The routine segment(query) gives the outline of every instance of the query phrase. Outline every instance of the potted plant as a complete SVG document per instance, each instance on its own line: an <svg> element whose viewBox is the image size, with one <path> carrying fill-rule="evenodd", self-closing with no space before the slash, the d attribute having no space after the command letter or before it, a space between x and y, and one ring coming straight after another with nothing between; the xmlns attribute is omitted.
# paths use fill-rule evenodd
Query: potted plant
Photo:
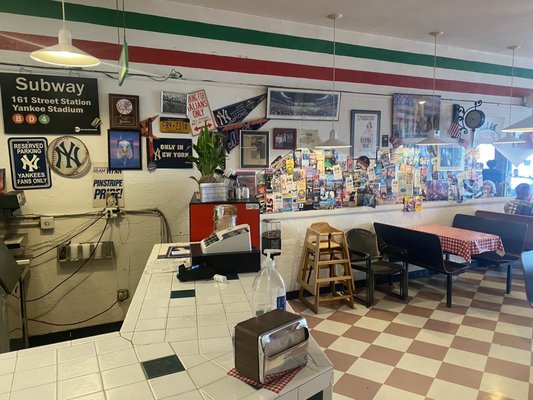
<svg viewBox="0 0 533 400"><path fill-rule="evenodd" d="M216 183L214 172L225 160L225 153L222 134L216 131L210 131L206 124L200 132L196 144L192 144L192 148L197 155L189 156L188 160L192 162L201 174L199 179L193 176L190 177L199 184L202 201L221 200L226 200L227 196L225 184ZM226 198L222 199L214 198L210 200L204 200L207 188L221 190L216 186L223 186Z"/></svg>

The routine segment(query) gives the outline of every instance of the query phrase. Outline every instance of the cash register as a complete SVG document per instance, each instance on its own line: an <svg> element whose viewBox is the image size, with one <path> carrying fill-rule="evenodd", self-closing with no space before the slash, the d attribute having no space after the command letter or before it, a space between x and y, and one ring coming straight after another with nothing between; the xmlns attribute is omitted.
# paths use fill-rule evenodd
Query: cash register
<svg viewBox="0 0 533 400"><path fill-rule="evenodd" d="M252 247L250 237L250 228L248 224L239 225L214 232L199 243L191 243L192 265L203 264L214 269L216 273L225 275L233 273L244 272L257 272L260 268L260 250Z"/></svg>

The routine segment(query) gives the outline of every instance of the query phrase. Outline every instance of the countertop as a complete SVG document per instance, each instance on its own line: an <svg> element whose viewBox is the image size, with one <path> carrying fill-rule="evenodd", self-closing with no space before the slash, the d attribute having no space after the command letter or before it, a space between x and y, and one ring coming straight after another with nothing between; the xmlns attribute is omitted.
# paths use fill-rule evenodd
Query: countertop
<svg viewBox="0 0 533 400"><path fill-rule="evenodd" d="M251 289L254 273L239 274L238 278L222 283L203 281L184 283L177 280L175 270L182 260L160 258L172 244L158 244L153 248L120 331L76 340L0 354L0 400L51 400L56 399L119 400L181 399L185 400L282 399L287 400L306 399L323 390L323 399L332 399L333 366L311 337L308 363L279 394L265 389L257 389L226 374L234 367L232 338L235 324L251 317Z"/></svg>

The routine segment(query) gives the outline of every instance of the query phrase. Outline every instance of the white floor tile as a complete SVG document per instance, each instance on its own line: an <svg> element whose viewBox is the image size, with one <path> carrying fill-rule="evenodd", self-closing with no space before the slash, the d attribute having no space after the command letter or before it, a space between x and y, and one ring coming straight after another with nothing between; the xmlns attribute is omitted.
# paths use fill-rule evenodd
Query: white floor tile
<svg viewBox="0 0 533 400"><path fill-rule="evenodd" d="M375 362L374 361L361 358L358 358L346 372L369 380L383 384L386 380L394 368L394 367Z"/></svg>
<svg viewBox="0 0 533 400"><path fill-rule="evenodd" d="M117 337L105 340L100 340L95 342L97 354L103 354L111 352L115 352L121 350L132 348L132 345L130 341L125 339L121 337Z"/></svg>
<svg viewBox="0 0 533 400"><path fill-rule="evenodd" d="M188 341L170 342L170 344L179 358L180 357L186 355L196 355L200 354L199 349L199 340L190 340Z"/></svg>
<svg viewBox="0 0 533 400"><path fill-rule="evenodd" d="M107 400L153 400L154 397L150 388L147 381L137 382L137 383L120 387L114 388L115 389L106 390L106 394Z"/></svg>
<svg viewBox="0 0 533 400"><path fill-rule="evenodd" d="M165 330L155 330L151 331L135 332L132 339L132 343L135 345L148 344L157 343L161 343L165 341Z"/></svg>
<svg viewBox="0 0 533 400"><path fill-rule="evenodd" d="M92 343L87 343L69 347L61 348L57 350L58 354L58 362L62 362L74 360L92 356L96 354L94 343L90 342Z"/></svg>
<svg viewBox="0 0 533 400"><path fill-rule="evenodd" d="M70 399L88 394L102 391L102 384L100 374L96 373L97 374L92 374L61 381L58 382L58 400Z"/></svg>
<svg viewBox="0 0 533 400"><path fill-rule="evenodd" d="M148 319L138 320L135 329L136 332L145 331L150 331L164 329L166 328L167 319L165 318L158 318L156 319Z"/></svg>
<svg viewBox="0 0 533 400"><path fill-rule="evenodd" d="M43 351L34 354L30 354L23 356L19 356L17 359L16 371L23 371L56 364L57 360L56 355L56 350Z"/></svg>
<svg viewBox="0 0 533 400"><path fill-rule="evenodd" d="M183 372L176 373L155 378L149 380L149 383L156 398L156 399L160 399L194 390L195 386L187 372L183 371Z"/></svg>
<svg viewBox="0 0 533 400"><path fill-rule="evenodd" d="M175 354L172 348L169 343L159 343L155 344L145 345L136 346L135 350L137 353L139 360L142 362L159 358L164 357Z"/></svg>
<svg viewBox="0 0 533 400"><path fill-rule="evenodd" d="M58 380L62 380L66 379L94 373L99 372L99 367L98 362L96 357L88 357L79 360L75 360L58 364L57 368L58 374Z"/></svg>
<svg viewBox="0 0 533 400"><path fill-rule="evenodd" d="M4 375L0 375L0 394L3 393L8 393L12 390L11 389L13 378L13 374L6 374Z"/></svg>
<svg viewBox="0 0 533 400"><path fill-rule="evenodd" d="M219 366L212 362L208 362L197 366L192 368L188 368L187 371L197 388L202 388L207 385L214 382L227 376L227 371L223 369Z"/></svg>
<svg viewBox="0 0 533 400"><path fill-rule="evenodd" d="M233 351L233 346L232 342L231 337L223 337L225 338L201 339L199 340L200 352L201 354L205 354L222 352Z"/></svg>
<svg viewBox="0 0 533 400"><path fill-rule="evenodd" d="M12 386L12 390L15 391L35 386L37 386L57 381L56 380L56 365L49 366L18 372L14 376Z"/></svg>
<svg viewBox="0 0 533 400"><path fill-rule="evenodd" d="M45 385L37 386L22 390L12 392L11 395L10 400L56 400L56 383L51 383Z"/></svg>
<svg viewBox="0 0 533 400"><path fill-rule="evenodd" d="M126 366L103 371L101 373L104 389L108 390L116 387L123 386L141 381L146 380L144 373L140 364L132 364Z"/></svg>
<svg viewBox="0 0 533 400"><path fill-rule="evenodd" d="M131 364L138 363L139 361L136 354L134 349L132 348L130 349L117 351L115 352L103 354L98 356L98 359L101 371Z"/></svg>
<svg viewBox="0 0 533 400"><path fill-rule="evenodd" d="M13 373L15 369L15 365L17 361L17 358L13 357L15 358L12 358L0 359L0 375L3 375Z"/></svg>

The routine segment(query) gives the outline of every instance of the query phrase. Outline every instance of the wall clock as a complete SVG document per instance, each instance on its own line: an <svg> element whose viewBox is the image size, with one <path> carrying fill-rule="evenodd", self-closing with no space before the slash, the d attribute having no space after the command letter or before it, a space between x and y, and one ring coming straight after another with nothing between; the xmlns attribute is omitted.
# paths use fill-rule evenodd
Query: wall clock
<svg viewBox="0 0 533 400"><path fill-rule="evenodd" d="M474 109L467 112L464 118L465 125L470 128L473 129L477 129L481 127L484 123L485 121L485 116L484 112L479 109Z"/></svg>

